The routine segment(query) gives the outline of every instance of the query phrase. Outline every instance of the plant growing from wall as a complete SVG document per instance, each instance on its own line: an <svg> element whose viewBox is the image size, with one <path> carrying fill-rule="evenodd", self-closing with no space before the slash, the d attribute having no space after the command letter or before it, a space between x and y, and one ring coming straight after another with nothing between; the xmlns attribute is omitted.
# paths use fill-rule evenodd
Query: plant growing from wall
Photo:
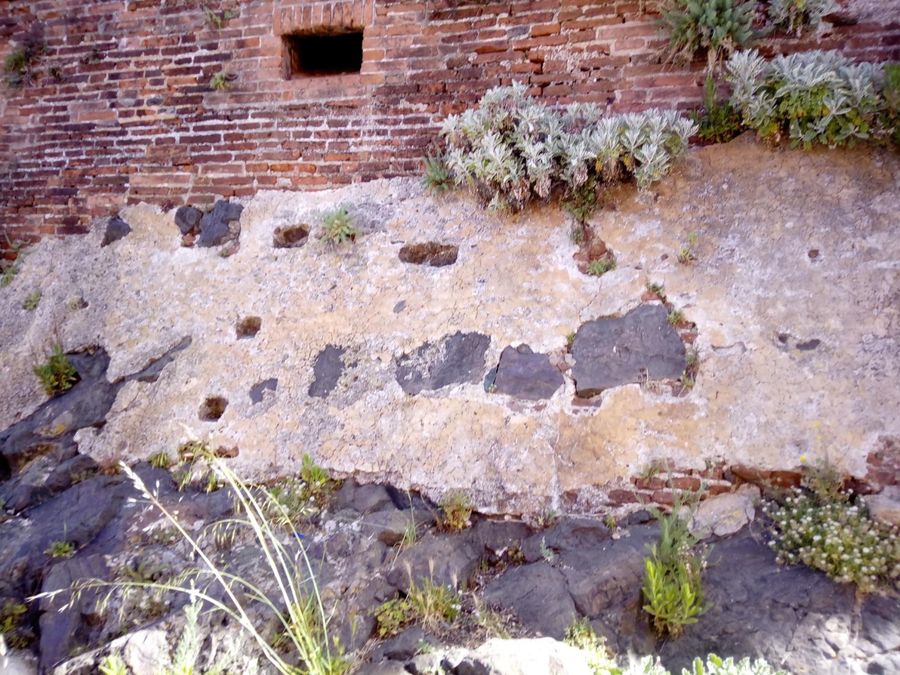
<svg viewBox="0 0 900 675"><path fill-rule="evenodd" d="M793 144L808 148L817 143L833 148L861 139L885 139L895 132L883 113L888 104L880 90L880 67L870 63L853 63L836 51L814 51L775 57L772 61L767 61L755 50L733 53L726 64L727 78L732 86L732 104L740 111L744 125L756 130L760 137L776 142L786 137Z"/></svg>
<svg viewBox="0 0 900 675"><path fill-rule="evenodd" d="M347 242L353 242L358 235L358 231L353 224L347 207L340 207L326 213L322 219L323 233L326 240L331 244L335 246L341 245Z"/></svg>
<svg viewBox="0 0 900 675"><path fill-rule="evenodd" d="M423 179L424 184L429 191L436 194L442 194L452 187L453 184L450 172L444 160L440 157L427 157L425 160L425 171Z"/></svg>
<svg viewBox="0 0 900 675"><path fill-rule="evenodd" d="M680 634L686 625L693 624L706 609L701 577L704 564L703 558L692 550L698 542L688 529L687 520L679 517L681 503L677 499L672 514L659 515L660 533L659 541L651 547L651 555L645 558L645 573L642 591L645 603L643 609L652 617L654 629L661 636L667 634L674 637Z"/></svg>
<svg viewBox="0 0 900 675"><path fill-rule="evenodd" d="M881 588L892 588L900 582L900 529L870 518L865 509L847 493L831 489L823 490L820 486L818 491L796 490L785 498L782 503L770 502L763 508L772 521L770 546L776 552L778 563L789 565L803 564L822 571L840 583L855 583L861 592L871 592Z"/></svg>
<svg viewBox="0 0 900 675"><path fill-rule="evenodd" d="M815 29L819 24L824 16L835 10L834 0L770 0L767 12L768 18L773 25L786 31L800 36L806 29Z"/></svg>
<svg viewBox="0 0 900 675"><path fill-rule="evenodd" d="M698 136L704 141L712 143L721 143L730 141L742 131L741 117L730 102L722 102L718 101L716 80L713 74L707 72L704 89L704 101L702 110L694 114L692 118L698 126Z"/></svg>
<svg viewBox="0 0 900 675"><path fill-rule="evenodd" d="M206 5L203 9L206 22L211 29L220 30L226 26L229 21L240 16L240 12L239 8L229 8L221 10L216 10Z"/></svg>
<svg viewBox="0 0 900 675"><path fill-rule="evenodd" d="M449 531L460 531L472 525L470 519L473 510L471 502L467 496L462 492L458 491L452 491L445 496L440 503L441 512L439 523L442 528Z"/></svg>
<svg viewBox="0 0 900 675"><path fill-rule="evenodd" d="M36 310L39 305L42 295L41 290L36 290L28 295L23 302L22 306L24 310L28 311L32 311Z"/></svg>
<svg viewBox="0 0 900 675"><path fill-rule="evenodd" d="M50 355L44 363L34 366L33 370L47 395L55 396L69 390L79 379L78 372L71 363L60 345L55 344Z"/></svg>
<svg viewBox="0 0 900 675"><path fill-rule="evenodd" d="M884 74L883 95L885 102L885 108L882 126L890 132L892 141L900 145L900 63L884 64Z"/></svg>
<svg viewBox="0 0 900 675"><path fill-rule="evenodd" d="M690 62L698 53L705 52L707 57L707 72L712 73L722 58L750 43L754 36L752 27L756 5L756 0L665 0L661 7L662 24L669 34L669 43L665 53L667 60Z"/></svg>
<svg viewBox="0 0 900 675"><path fill-rule="evenodd" d="M675 112L652 110L641 113L601 116L595 108L583 105L571 106L563 111L550 108L527 95L525 84L490 89L482 98L478 107L447 118L440 132L447 146L444 159L455 185L468 187L490 207L518 210L534 200L549 200L555 192L567 195L581 217L587 217L590 188L632 177L642 189L663 177L669 170L673 161L683 152L696 129L691 121Z"/></svg>
<svg viewBox="0 0 900 675"><path fill-rule="evenodd" d="M32 32L24 39L23 43L8 54L4 62L4 69L7 85L12 88L17 88L31 83L34 77L34 69L46 51L46 46L38 33Z"/></svg>
<svg viewBox="0 0 900 675"><path fill-rule="evenodd" d="M211 90L223 92L228 91L231 87L231 83L235 80L237 76L231 73L224 71L219 71L211 76L209 83L209 86Z"/></svg>

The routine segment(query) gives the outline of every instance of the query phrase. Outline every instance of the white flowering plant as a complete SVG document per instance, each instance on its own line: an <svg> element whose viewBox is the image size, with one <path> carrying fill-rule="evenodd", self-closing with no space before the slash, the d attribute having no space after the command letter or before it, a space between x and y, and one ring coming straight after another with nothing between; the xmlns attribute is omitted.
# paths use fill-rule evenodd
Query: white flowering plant
<svg viewBox="0 0 900 675"><path fill-rule="evenodd" d="M788 137L792 144L810 148L815 142L834 148L856 140L881 140L890 136L892 122L886 114L882 66L870 63L853 63L837 51L814 51L777 56L769 62L755 50L732 53L726 64L726 78L732 87L731 103L741 113L743 124L755 130L762 138L777 141Z"/></svg>
<svg viewBox="0 0 900 675"><path fill-rule="evenodd" d="M815 494L798 488L786 497L782 504L770 502L763 508L771 520L772 547L780 564L793 565L802 564L823 571L834 580L843 583L855 583L861 592L869 592L886 587L900 588L900 529L870 518L863 507L854 502L850 494L846 499L825 502Z"/></svg>
<svg viewBox="0 0 900 675"><path fill-rule="evenodd" d="M691 120L673 111L652 110L618 115L603 115L593 106L577 104L562 110L550 107L527 95L527 86L518 83L511 86L497 87L486 92L477 107L447 118L440 130L446 149L442 160L454 184L472 189L489 206L519 210L533 200L547 200L558 191L570 196L583 192L586 186L596 186L633 176L642 189L667 174L674 161L686 148L697 127Z"/></svg>

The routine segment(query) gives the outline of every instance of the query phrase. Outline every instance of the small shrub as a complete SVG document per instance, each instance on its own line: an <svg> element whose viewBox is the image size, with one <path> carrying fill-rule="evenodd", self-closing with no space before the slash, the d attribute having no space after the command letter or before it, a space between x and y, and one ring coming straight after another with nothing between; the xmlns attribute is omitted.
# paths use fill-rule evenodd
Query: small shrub
<svg viewBox="0 0 900 675"><path fill-rule="evenodd" d="M656 282L648 282L645 287L648 292L656 296L661 301L665 302L667 298L664 285Z"/></svg>
<svg viewBox="0 0 900 675"><path fill-rule="evenodd" d="M29 294L25 299L22 306L24 310L29 311L34 311L39 305L42 295L41 291L37 290Z"/></svg>
<svg viewBox="0 0 900 675"><path fill-rule="evenodd" d="M440 524L443 529L450 531L460 531L467 528L471 525L470 519L473 509L470 501L466 495L459 491L453 491L446 496L439 505L441 509Z"/></svg>
<svg viewBox="0 0 900 675"><path fill-rule="evenodd" d="M212 29L220 30L226 26L229 21L240 16L240 12L238 8L233 8L220 11L216 11L208 7L204 7L204 13L207 24Z"/></svg>
<svg viewBox="0 0 900 675"><path fill-rule="evenodd" d="M33 370L47 395L54 396L68 391L79 379L78 372L71 363L59 344L53 347L51 354L45 363L35 366Z"/></svg>
<svg viewBox="0 0 900 675"><path fill-rule="evenodd" d="M740 116L730 102L720 103L717 97L717 89L715 80L712 74L707 74L704 92L704 105L702 111L694 114L693 118L698 127L698 135L702 140L712 143L721 143L730 141L738 135L742 129Z"/></svg>
<svg viewBox="0 0 900 675"><path fill-rule="evenodd" d="M425 171L423 181L427 189L433 193L440 194L452 187L453 183L451 174L444 160L440 157L429 157L425 159Z"/></svg>
<svg viewBox="0 0 900 675"><path fill-rule="evenodd" d="M585 216L589 207L591 184L599 190L604 183L617 182L632 175L641 189L665 176L673 162L684 150L696 129L691 121L675 112L652 110L641 113L601 116L595 108L577 104L559 112L526 95L526 85L515 85L490 89L481 99L478 107L447 118L440 132L446 143L445 161L455 185L468 187L491 208L519 210L534 200L549 200L555 191L564 193L575 208L576 218Z"/></svg>
<svg viewBox="0 0 900 675"><path fill-rule="evenodd" d="M420 585L412 584L406 596L389 600L381 604L375 611L378 637L391 637L411 623L419 622L427 626L433 627L442 623L454 621L459 614L460 606L459 596L452 588L436 584L430 580L426 580Z"/></svg>
<svg viewBox="0 0 900 675"><path fill-rule="evenodd" d="M645 558L645 573L642 591L645 602L643 609L653 617L654 630L661 636L666 634L676 637L685 626L696 622L699 615L705 611L705 606L701 575L704 563L702 557L692 552L697 541L688 529L687 521L679 517L678 512L681 503L676 503L673 513L659 517L660 529L660 540L651 547L651 555Z"/></svg>
<svg viewBox="0 0 900 675"><path fill-rule="evenodd" d="M796 489L781 505L770 503L763 507L772 520L772 540L769 545L776 552L778 563L790 565L803 564L822 571L839 583L855 583L861 592L871 592L880 587L890 587L900 582L900 529L870 518L864 509L847 499L824 503L814 495Z"/></svg>
<svg viewBox="0 0 900 675"><path fill-rule="evenodd" d="M564 640L568 644L583 651L587 654L588 665L594 675L604 675L619 672L614 659L611 656L602 637L598 636L587 619L582 619L573 624L568 628Z"/></svg>
<svg viewBox="0 0 900 675"><path fill-rule="evenodd" d="M587 267L587 273L591 276L601 276L608 272L616 269L616 260L610 256L606 256L606 257L596 260L590 262Z"/></svg>
<svg viewBox="0 0 900 675"><path fill-rule="evenodd" d="M733 53L727 64L727 78L732 86L732 104L741 112L743 124L757 131L760 137L776 142L786 137L792 144L810 148L816 142L833 148L861 139L880 139L889 137L894 131L883 113L886 103L879 89L879 66L869 63L852 63L837 51L812 51L776 57L768 62L755 50Z"/></svg>
<svg viewBox="0 0 900 675"><path fill-rule="evenodd" d="M790 33L801 35L804 30L816 28L824 16L836 9L834 0L770 0L767 12L769 20L772 24Z"/></svg>
<svg viewBox="0 0 900 675"><path fill-rule="evenodd" d="M881 126L890 132L892 141L900 145L900 63L892 63L883 65L884 72L883 95L885 102L884 118Z"/></svg>
<svg viewBox="0 0 900 675"><path fill-rule="evenodd" d="M336 246L341 245L348 241L354 241L358 234L357 230L353 225L350 215L346 207L340 207L325 214L322 220L324 235L327 241Z"/></svg>
<svg viewBox="0 0 900 675"><path fill-rule="evenodd" d="M58 540L51 543L49 547L44 551L47 555L53 558L68 558L73 556L76 551L75 545L69 541Z"/></svg>
<svg viewBox="0 0 900 675"><path fill-rule="evenodd" d="M707 72L711 74L722 57L747 44L754 38L752 27L756 5L755 0L665 0L661 8L662 22L669 34L669 43L665 56L670 60L689 62L701 51L707 54Z"/></svg>
<svg viewBox="0 0 900 675"><path fill-rule="evenodd" d="M569 232L569 238L572 243L580 246L585 240L585 228L583 222L572 222Z"/></svg>

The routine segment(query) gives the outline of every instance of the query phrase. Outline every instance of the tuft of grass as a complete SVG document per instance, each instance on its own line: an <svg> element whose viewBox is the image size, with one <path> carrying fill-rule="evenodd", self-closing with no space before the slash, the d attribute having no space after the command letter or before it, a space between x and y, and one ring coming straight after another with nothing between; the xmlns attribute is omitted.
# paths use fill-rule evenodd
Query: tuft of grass
<svg viewBox="0 0 900 675"><path fill-rule="evenodd" d="M33 371L47 395L54 396L68 391L79 379L78 373L62 349L61 345L57 344L52 348L51 354L44 363L34 366Z"/></svg>
<svg viewBox="0 0 900 675"><path fill-rule="evenodd" d="M117 654L110 654L103 658L99 664L98 668L100 675L128 675L128 668L122 657Z"/></svg>
<svg viewBox="0 0 900 675"><path fill-rule="evenodd" d="M572 331L566 335L566 348L570 351L574 343L576 336L576 332Z"/></svg>
<svg viewBox="0 0 900 675"><path fill-rule="evenodd" d="M162 469L168 469L172 466L173 462L169 454L164 451L158 451L148 457L148 462L152 467Z"/></svg>
<svg viewBox="0 0 900 675"><path fill-rule="evenodd" d="M651 546L651 554L644 559L645 572L642 592L645 603L642 608L652 617L654 629L659 636L669 635L676 638L687 625L693 624L706 609L701 577L704 564L703 558L692 551L698 542L688 529L688 521L679 517L681 502L677 500L672 512L667 515L659 514L660 540Z"/></svg>
<svg viewBox="0 0 900 675"><path fill-rule="evenodd" d="M451 623L459 616L460 600L458 593L450 587L436 584L431 580L426 580L420 585L412 584L406 596L392 599L381 604L374 613L377 625L376 633L378 637L383 638L395 635L406 626L416 622L432 627L445 623Z"/></svg>
<svg viewBox="0 0 900 675"><path fill-rule="evenodd" d="M314 460L310 454L306 453L303 457L300 472L300 479L304 482L307 492L312 500L323 504L331 495L338 485L338 481L334 480L326 469L316 464Z"/></svg>
<svg viewBox="0 0 900 675"><path fill-rule="evenodd" d="M615 661L607 649L605 641L602 637L598 636L587 619L581 619L573 624L567 629L564 642L587 653L588 665L592 672L598 675L609 675L620 672Z"/></svg>
<svg viewBox="0 0 900 675"><path fill-rule="evenodd" d="M425 160L425 170L423 178L423 182L428 190L436 194L442 194L453 186L454 182L448 166L442 158L438 157L427 157Z"/></svg>
<svg viewBox="0 0 900 675"><path fill-rule="evenodd" d="M439 523L442 529L449 531L460 531L469 527L471 524L470 518L473 511L471 502L467 496L461 491L452 491L446 495L439 505L441 509L440 521Z"/></svg>
<svg viewBox="0 0 900 675"><path fill-rule="evenodd" d="M69 588L37 595L32 599L50 599L66 594L73 602L86 592L104 588L109 590L101 609L107 608L111 594L131 591L181 593L210 612L220 612L249 636L264 659L279 675L296 675L298 661L304 664L303 672L309 675L343 675L349 667L340 650L329 637L330 616L325 609L311 564L299 533L291 526L289 516L267 490L244 483L227 464L209 452L203 459L222 477L234 496L239 516L233 519L234 526L244 528L254 536L260 555L259 568L263 570L276 593L265 592L252 581L231 573L219 565L197 537L170 511L131 468L122 463L122 469L146 502L161 513L191 550L201 565L186 579L183 575L172 581L106 581L98 579L79 579ZM283 639L278 647L274 646L261 626L273 623ZM268 515L279 511L288 528L286 533ZM63 612L71 603L61 606Z"/></svg>
<svg viewBox="0 0 900 675"><path fill-rule="evenodd" d="M334 246L338 246L348 242L354 242L359 233L353 224L351 217L346 207L340 207L326 213L322 219L323 232L326 240Z"/></svg>
<svg viewBox="0 0 900 675"><path fill-rule="evenodd" d="M665 303L667 299L664 285L660 283L654 282L648 282L645 287L648 292L656 295L659 300Z"/></svg>
<svg viewBox="0 0 900 675"><path fill-rule="evenodd" d="M229 21L240 16L240 12L238 8L233 8L220 11L216 11L209 7L204 7L203 9L207 25L212 29L220 30L226 26Z"/></svg>
<svg viewBox="0 0 900 675"><path fill-rule="evenodd" d="M58 540L51 543L49 547L45 550L45 554L53 558L70 558L75 554L76 548L73 543L69 541Z"/></svg>
<svg viewBox="0 0 900 675"><path fill-rule="evenodd" d="M27 311L34 311L39 305L42 296L42 292L40 290L36 290L28 295L23 302L22 308Z"/></svg>
<svg viewBox="0 0 900 675"><path fill-rule="evenodd" d="M674 327L677 327L686 323L686 318L682 310L678 309L674 309L668 313L667 318L668 323Z"/></svg>
<svg viewBox="0 0 900 675"><path fill-rule="evenodd" d="M585 230L583 222L575 221L571 226L569 232L569 238L572 243L576 245L581 245L585 240Z"/></svg>
<svg viewBox="0 0 900 675"><path fill-rule="evenodd" d="M608 272L616 269L617 262L611 255L603 258L596 260L590 262L587 268L588 275L593 276L601 276Z"/></svg>
<svg viewBox="0 0 900 675"><path fill-rule="evenodd" d="M23 649L28 647L34 638L31 629L27 626L26 617L28 608L25 604L7 599L0 608L0 644L4 641L10 646L16 649ZM0 651L0 663L2 663L2 651Z"/></svg>

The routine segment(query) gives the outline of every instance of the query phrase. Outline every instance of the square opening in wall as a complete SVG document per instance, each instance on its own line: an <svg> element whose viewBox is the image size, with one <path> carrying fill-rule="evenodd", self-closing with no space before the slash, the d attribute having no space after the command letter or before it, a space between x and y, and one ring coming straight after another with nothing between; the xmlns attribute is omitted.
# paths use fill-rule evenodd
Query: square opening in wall
<svg viewBox="0 0 900 675"><path fill-rule="evenodd" d="M301 33L282 36L286 54L286 75L290 78L296 77L330 75L360 72L362 64L362 54L363 32L361 30L321 33Z"/></svg>

